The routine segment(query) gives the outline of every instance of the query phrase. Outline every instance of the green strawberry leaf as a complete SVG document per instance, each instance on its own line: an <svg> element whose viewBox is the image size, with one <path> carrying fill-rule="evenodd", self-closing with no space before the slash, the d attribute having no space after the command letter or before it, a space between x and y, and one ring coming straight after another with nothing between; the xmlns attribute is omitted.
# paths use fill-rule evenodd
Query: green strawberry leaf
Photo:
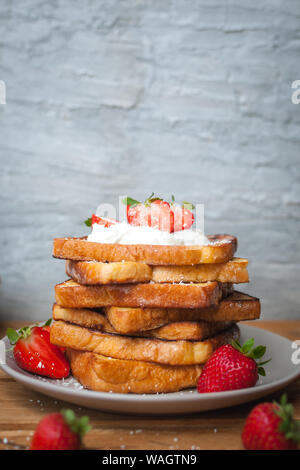
<svg viewBox="0 0 300 470"><path fill-rule="evenodd" d="M146 207L147 206L148 206L153 202L157 200L159 200L163 201L163 199L158 197L155 197L153 191L150 196L146 199L144 203Z"/></svg>
<svg viewBox="0 0 300 470"><path fill-rule="evenodd" d="M64 409L60 411L63 416L65 421L68 425L70 428L72 432L79 434L80 438L82 439L82 438L86 432L88 432L91 428L88 416L84 416L80 418L77 418L73 410L69 409L66 410Z"/></svg>
<svg viewBox="0 0 300 470"><path fill-rule="evenodd" d="M232 340L231 343L232 346L239 351L242 352L242 347L238 341L239 340Z"/></svg>
<svg viewBox="0 0 300 470"><path fill-rule="evenodd" d="M11 328L7 328L6 335L7 336L9 340L12 345L16 344L20 336L19 336L18 332Z"/></svg>
<svg viewBox="0 0 300 470"><path fill-rule="evenodd" d="M52 322L52 318L49 318L45 323L43 326L43 327L50 326Z"/></svg>
<svg viewBox="0 0 300 470"><path fill-rule="evenodd" d="M258 346L252 350L251 357L254 359L259 359L264 355L266 351L266 347L261 345Z"/></svg>
<svg viewBox="0 0 300 470"><path fill-rule="evenodd" d="M261 345L254 347L254 338L249 338L251 339L246 340L244 344L241 346L239 342L234 340L231 341L231 345L241 353L250 358L254 360L257 364L258 370L258 374L264 376L266 375L265 372L264 368L262 366L266 364L271 361L271 359L261 362L257 362L257 359L260 359L264 355L266 351L266 347L262 345Z"/></svg>
<svg viewBox="0 0 300 470"><path fill-rule="evenodd" d="M279 425L279 431L285 435L286 439L290 439L296 443L300 443L300 427L299 423L294 418L294 407L288 403L286 392L281 397L280 404L273 402L274 406L274 413L282 419Z"/></svg>
<svg viewBox="0 0 300 470"><path fill-rule="evenodd" d="M91 217L87 219L86 219L84 223L85 223L86 226L90 227L92 224L92 218Z"/></svg>
<svg viewBox="0 0 300 470"><path fill-rule="evenodd" d="M254 345L254 338L251 338L249 339L243 344L242 348L242 352L245 354L249 353L253 347Z"/></svg>
<svg viewBox="0 0 300 470"><path fill-rule="evenodd" d="M184 208L189 210L193 210L195 209L195 205L189 202L185 201L183 201L182 206Z"/></svg>
<svg viewBox="0 0 300 470"><path fill-rule="evenodd" d="M259 366L257 370L258 374L264 377L266 376L265 369L263 367Z"/></svg>
<svg viewBox="0 0 300 470"><path fill-rule="evenodd" d="M128 206L133 207L139 204L140 204L140 202L132 198L128 197L124 197L122 200L122 203Z"/></svg>

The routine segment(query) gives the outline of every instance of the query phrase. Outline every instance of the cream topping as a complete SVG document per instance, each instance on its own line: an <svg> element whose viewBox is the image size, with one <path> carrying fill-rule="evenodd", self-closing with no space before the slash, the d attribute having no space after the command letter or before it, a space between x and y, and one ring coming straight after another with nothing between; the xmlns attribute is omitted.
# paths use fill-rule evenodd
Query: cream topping
<svg viewBox="0 0 300 470"><path fill-rule="evenodd" d="M192 228L172 233L159 230L155 228L143 226L134 226L122 221L109 227L105 227L96 223L92 224L92 233L88 236L87 241L94 242L112 244L116 244L133 245L137 244L156 245L183 245L187 246L204 245L208 245L209 241L202 231Z"/></svg>

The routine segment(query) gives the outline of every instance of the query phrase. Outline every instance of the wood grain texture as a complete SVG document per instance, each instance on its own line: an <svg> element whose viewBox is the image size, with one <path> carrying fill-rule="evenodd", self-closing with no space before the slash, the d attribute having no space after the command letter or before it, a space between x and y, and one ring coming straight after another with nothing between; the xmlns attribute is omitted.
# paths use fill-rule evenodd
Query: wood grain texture
<svg viewBox="0 0 300 470"><path fill-rule="evenodd" d="M80 416L86 414L90 417L93 429L84 439L85 447L93 449L165 449L169 450L184 449L242 449L240 436L246 416L257 402L241 405L233 408L183 416L163 417L149 417L113 414L85 409L58 401L27 389L13 380L0 371L0 394L1 398L0 419L0 449L14 448L14 446L28 446L30 438L39 420L48 413L56 412L65 407L71 408ZM248 324L272 331L292 339L300 339L300 322L273 322L257 321ZM300 420L300 379L286 388L289 399L295 407L295 417ZM1 323L0 328L0 337L4 334L6 327L16 325ZM282 392L264 398L268 400L278 399ZM3 439L8 440L10 445L3 443Z"/></svg>

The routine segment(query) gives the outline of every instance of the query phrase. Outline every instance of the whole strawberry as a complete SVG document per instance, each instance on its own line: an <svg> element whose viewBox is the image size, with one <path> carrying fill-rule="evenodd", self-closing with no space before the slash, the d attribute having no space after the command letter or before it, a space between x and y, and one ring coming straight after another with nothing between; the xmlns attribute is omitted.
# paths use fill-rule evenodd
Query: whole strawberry
<svg viewBox="0 0 300 470"><path fill-rule="evenodd" d="M242 432L242 440L246 449L253 450L296 450L300 441L300 431L299 424L293 418L294 411L292 405L287 403L287 397L285 393L281 398L280 404L275 402L271 403L262 403L253 408L246 420L244 428Z"/></svg>
<svg viewBox="0 0 300 470"><path fill-rule="evenodd" d="M46 416L41 420L36 429L31 442L30 450L80 450L82 443L82 439L85 433L90 430L89 420L87 416L81 417L79 420L75 415L73 411L69 409L70 410L63 410L59 413L53 413Z"/></svg>
<svg viewBox="0 0 300 470"><path fill-rule="evenodd" d="M51 344L50 340L49 321L42 327L38 326L26 326L17 331L10 328L7 329L7 336L13 346L13 352L14 358L19 367L27 371L39 375L57 379L67 378L70 373L70 366L63 352L58 346Z"/></svg>
<svg viewBox="0 0 300 470"><path fill-rule="evenodd" d="M256 360L261 358L266 353L266 346L258 346L254 348L254 339L252 338L245 342L242 347L237 341L232 341L232 344L227 344L220 347L216 350L205 365L199 378L197 388L199 393L204 393L234 390L251 387L256 384L259 375L266 375L262 365L267 363L268 361L257 363Z"/></svg>

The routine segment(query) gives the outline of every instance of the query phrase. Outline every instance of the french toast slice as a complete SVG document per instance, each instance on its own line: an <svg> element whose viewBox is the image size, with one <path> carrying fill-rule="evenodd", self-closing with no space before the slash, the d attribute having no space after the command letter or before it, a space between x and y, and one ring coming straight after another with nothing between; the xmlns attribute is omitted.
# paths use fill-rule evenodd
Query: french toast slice
<svg viewBox="0 0 300 470"><path fill-rule="evenodd" d="M153 338L173 340L202 340L214 335L230 326L231 322L212 322L210 323L202 321L182 321L180 322L173 322L155 329L142 332L137 332L133 333L133 336L139 336ZM105 332L119 334L113 328L103 313L86 309L64 308L54 303L53 310L53 320L60 320L87 328L99 330Z"/></svg>
<svg viewBox="0 0 300 470"><path fill-rule="evenodd" d="M196 308L205 307L218 304L220 299L228 295L232 292L232 284L212 282L192 284L146 283L131 284L86 286L79 284L72 280L69 280L55 286L55 291L56 303L64 307L83 308L95 308L107 306L132 307L167 307Z"/></svg>
<svg viewBox="0 0 300 470"><path fill-rule="evenodd" d="M260 303L259 299L237 291L234 291L231 295L221 300L218 306L213 306L195 309L165 308L122 308L114 306L105 308L106 315L110 323L116 331L122 334L131 334L138 331L150 330L172 322L193 321L198 321L202 320L208 322L255 320L260 317Z"/></svg>
<svg viewBox="0 0 300 470"><path fill-rule="evenodd" d="M141 262L152 265L192 265L206 263L221 263L229 261L233 256L237 248L237 238L231 235L223 234L221 235L208 235L209 244L200 246L159 245L144 245L140 244L134 245L110 244L93 242L89 242L86 237L80 238L58 238L54 239L52 255L56 258L84 261L117 262L128 261Z"/></svg>
<svg viewBox="0 0 300 470"><path fill-rule="evenodd" d="M174 341L149 338L133 337L125 336L109 333L104 333L61 321L56 321L51 325L50 339L52 343L58 346L74 349L81 351L87 351L119 359L136 360L172 365L189 365L204 364L209 358L215 349L222 345L230 342L239 338L239 328L235 325L208 339L201 341L196 341L178 340Z"/></svg>
<svg viewBox="0 0 300 470"><path fill-rule="evenodd" d="M149 394L154 393L167 393L174 392L188 388L195 387L203 367L198 365L186 366L172 366L132 360L124 360L116 359L98 354L67 349L67 356L70 362L71 370L74 377L86 388L96 391L123 393Z"/></svg>
<svg viewBox="0 0 300 470"><path fill-rule="evenodd" d="M131 283L140 283L152 281L152 267L144 263L134 262L117 262L107 263L88 261L80 261L66 260L66 274L79 284L86 285L108 284Z"/></svg>
<svg viewBox="0 0 300 470"><path fill-rule="evenodd" d="M151 266L144 263L136 262L116 262L106 263L91 261L80 261L66 260L66 274L79 284L88 285L130 283L139 283L152 281L158 283L200 282L217 281L224 283L244 283L249 281L249 277L247 269L248 260L244 258L237 258L237 257L225 263L203 264L191 266Z"/></svg>

